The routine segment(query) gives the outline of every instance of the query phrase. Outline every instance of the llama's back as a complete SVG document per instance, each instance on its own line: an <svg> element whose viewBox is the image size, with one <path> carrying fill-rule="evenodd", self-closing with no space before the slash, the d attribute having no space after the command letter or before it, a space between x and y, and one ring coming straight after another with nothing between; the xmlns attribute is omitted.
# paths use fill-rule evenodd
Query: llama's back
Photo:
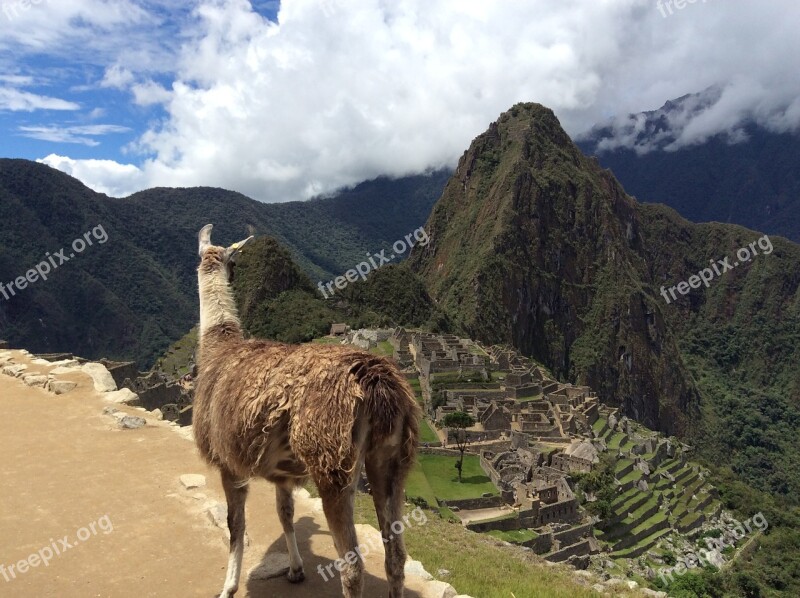
<svg viewBox="0 0 800 598"><path fill-rule="evenodd" d="M225 467L243 477L257 475L269 478L288 474L300 478L307 469L317 480L324 475L333 483L339 483L349 476L359 456L354 435L357 425L369 425L368 443L399 433L406 450L410 467L418 435L419 408L405 379L388 360L349 347L308 345L285 345L261 341L241 341L201 358L195 402L195 434L200 451L209 462Z"/></svg>

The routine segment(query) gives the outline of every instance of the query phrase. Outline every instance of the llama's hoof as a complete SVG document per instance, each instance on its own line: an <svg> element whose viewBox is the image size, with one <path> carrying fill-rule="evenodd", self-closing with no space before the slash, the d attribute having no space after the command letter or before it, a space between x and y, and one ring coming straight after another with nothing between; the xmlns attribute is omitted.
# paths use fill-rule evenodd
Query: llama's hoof
<svg viewBox="0 0 800 598"><path fill-rule="evenodd" d="M304 568L301 568L295 571L291 569L287 572L287 578L290 583L299 583L305 580Z"/></svg>

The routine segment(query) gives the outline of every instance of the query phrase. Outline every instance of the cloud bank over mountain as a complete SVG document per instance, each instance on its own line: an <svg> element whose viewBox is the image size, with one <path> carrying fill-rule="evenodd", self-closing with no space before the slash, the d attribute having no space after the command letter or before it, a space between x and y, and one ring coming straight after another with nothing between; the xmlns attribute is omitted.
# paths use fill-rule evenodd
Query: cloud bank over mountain
<svg viewBox="0 0 800 598"><path fill-rule="evenodd" d="M401 175L453 164L475 135L501 112L518 101L537 101L554 109L570 134L576 135L611 118L661 106L666 100L710 88L718 90L716 100L677 115L669 122L670 150L725 132L735 141L738 128L750 118L774 130L797 130L800 120L800 79L796 75L800 41L792 27L800 15L800 7L792 0L757 3L696 2L665 17L652 0L495 2L460 0L390 2L386 0L286 0L273 17L244 0L200 0L189 13L170 13L168 2L121 1L115 11L99 0L75 0L54 16L54 3L29 10L33 23L18 17L12 40L38 55L79 43L86 31L100 32L92 54L77 52L85 60L106 60L104 77L88 85L117 90L137 109L156 106L161 111L125 149L130 164L110 166L100 153L91 160L74 158L59 147L41 161L75 174L93 188L120 194L155 185L178 186L214 185L233 189L267 202L309 197L382 174ZM0 97L28 109L61 99L54 96L28 97L23 72L13 72L20 80L0 82ZM611 145L635 147L636 123L622 119ZM116 31L132 31L142 48L123 50L111 41ZM34 48L24 29L39 27L46 16L62 20L63 31L50 22ZM51 126L18 131L61 138ZM65 101L53 118L69 113L70 101ZM105 118L104 126L128 126ZM10 38L0 32L0 47ZM79 6L85 19L74 18Z"/></svg>

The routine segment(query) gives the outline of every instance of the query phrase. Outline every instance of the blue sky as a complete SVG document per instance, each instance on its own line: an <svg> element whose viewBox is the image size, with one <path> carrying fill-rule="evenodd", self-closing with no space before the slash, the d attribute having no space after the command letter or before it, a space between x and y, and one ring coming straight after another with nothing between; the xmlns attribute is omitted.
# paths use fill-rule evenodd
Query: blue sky
<svg viewBox="0 0 800 598"><path fill-rule="evenodd" d="M174 78L171 60L179 51L180 41L193 17L191 2L136 2L150 14L150 19L120 21L114 28L124 41L118 45L110 40L98 52L82 46L84 35L104 35L103 29L87 24L77 9L67 22L76 32L67 48L60 48L58 43L32 47L12 41L3 44L3 56L0 60L0 84L4 77L17 79L18 84L13 86L20 94L30 94L41 98L29 100L35 105L43 104L42 108L26 110L0 110L0 129L4 130L3 156L35 160L54 152L64 154L76 159L102 158L122 162L131 161L131 147L148 128L167 119L169 115L161 103L144 104L132 102L128 77L114 60L121 55L142 52L141 64L147 64L145 71L148 80L168 90ZM44 18L54 0L43 0L26 8L19 0L0 0L0 39L4 39L4 31L33 16ZM252 2L253 11L267 19L277 21L278 1ZM128 46L130 40L138 40L139 48Z"/></svg>
<svg viewBox="0 0 800 598"><path fill-rule="evenodd" d="M615 116L620 120L618 145L631 144L637 125L625 115L659 107L667 100L715 86L720 96L701 110L671 115L673 151L720 133L740 141L742 124L752 119L774 130L797 132L800 119L800 80L797 76L800 41L794 28L800 16L797 0L687 2L681 6L655 0L436 0L287 0L283 2L235 0L0 0L0 156L39 160L75 176L94 189L117 197L151 186L218 186L236 190L263 201L302 199L383 174L404 175L454 163L472 139L515 102L535 100L552 108L573 137Z"/></svg>

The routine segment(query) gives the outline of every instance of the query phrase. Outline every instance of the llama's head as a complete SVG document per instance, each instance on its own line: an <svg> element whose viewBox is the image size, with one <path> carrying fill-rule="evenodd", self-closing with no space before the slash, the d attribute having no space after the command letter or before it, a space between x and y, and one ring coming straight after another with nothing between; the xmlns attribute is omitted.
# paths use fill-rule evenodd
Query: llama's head
<svg viewBox="0 0 800 598"><path fill-rule="evenodd" d="M217 246L211 244L211 233L213 226L212 224L207 224L200 231L198 236L199 240L199 255L201 259L199 270L205 273L211 273L217 271L225 272L226 278L230 283L233 277L233 267L240 252L246 243L252 240L253 236L247 238L226 248Z"/></svg>

